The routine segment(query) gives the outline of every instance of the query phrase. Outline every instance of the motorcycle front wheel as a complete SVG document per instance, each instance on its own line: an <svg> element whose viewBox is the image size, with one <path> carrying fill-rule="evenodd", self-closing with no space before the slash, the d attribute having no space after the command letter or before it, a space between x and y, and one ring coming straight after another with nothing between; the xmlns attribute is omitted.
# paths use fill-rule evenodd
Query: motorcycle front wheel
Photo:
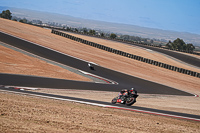
<svg viewBox="0 0 200 133"><path fill-rule="evenodd" d="M113 98L111 102L113 104L117 103L117 98Z"/></svg>

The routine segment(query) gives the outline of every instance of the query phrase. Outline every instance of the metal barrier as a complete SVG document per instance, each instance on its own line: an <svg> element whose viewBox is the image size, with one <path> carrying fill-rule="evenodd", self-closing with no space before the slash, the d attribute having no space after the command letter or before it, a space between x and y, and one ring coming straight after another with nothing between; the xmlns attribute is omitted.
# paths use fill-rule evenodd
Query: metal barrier
<svg viewBox="0 0 200 133"><path fill-rule="evenodd" d="M175 71L180 73L185 74L199 78L200 78L200 73L188 70L174 66L160 62L149 59L139 56L138 56L128 53L118 50L112 48L99 44L92 42L79 38L76 37L65 33L63 33L59 31L52 29L51 33L65 37L78 42L98 48L112 53L116 54L133 59L146 63L156 66L164 68L170 70ZM125 40L119 40L122 41L127 41ZM134 43L133 41L132 43ZM147 43L146 45L148 45Z"/></svg>

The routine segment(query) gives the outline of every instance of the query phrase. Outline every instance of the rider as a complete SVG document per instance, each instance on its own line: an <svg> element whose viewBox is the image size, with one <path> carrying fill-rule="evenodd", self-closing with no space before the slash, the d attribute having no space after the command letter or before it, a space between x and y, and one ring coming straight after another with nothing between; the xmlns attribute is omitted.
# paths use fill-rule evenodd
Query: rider
<svg viewBox="0 0 200 133"><path fill-rule="evenodd" d="M131 88L130 91L131 94L136 94L137 96L137 92L135 88Z"/></svg>
<svg viewBox="0 0 200 133"><path fill-rule="evenodd" d="M88 67L91 69L94 69L91 63L88 63Z"/></svg>
<svg viewBox="0 0 200 133"><path fill-rule="evenodd" d="M129 89L131 90L123 89L119 92L119 98L117 99L121 99L121 103L125 103L124 102L125 97L132 93L135 94L137 94L137 91L133 88Z"/></svg>
<svg viewBox="0 0 200 133"><path fill-rule="evenodd" d="M89 62L88 65L90 68L92 66Z"/></svg>
<svg viewBox="0 0 200 133"><path fill-rule="evenodd" d="M93 70L94 70L94 66L90 63L88 63L88 67Z"/></svg>

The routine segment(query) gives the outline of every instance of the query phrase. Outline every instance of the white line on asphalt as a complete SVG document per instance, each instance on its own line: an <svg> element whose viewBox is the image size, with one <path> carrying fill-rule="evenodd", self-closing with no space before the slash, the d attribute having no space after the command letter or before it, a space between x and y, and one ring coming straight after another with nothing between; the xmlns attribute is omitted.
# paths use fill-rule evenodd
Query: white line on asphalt
<svg viewBox="0 0 200 133"><path fill-rule="evenodd" d="M125 110L138 112L151 114L165 116L177 118L185 119L189 120L200 121L200 119L193 118L180 116L178 115L173 115L162 113L155 112L142 110L137 109L123 108L125 107L121 108L123 107L109 106L110 105L106 106L107 108L120 109Z"/></svg>
<svg viewBox="0 0 200 133"><path fill-rule="evenodd" d="M144 113L157 115L170 117L177 118L185 119L190 120L199 121L200 123L200 119L193 118L180 116L176 115L172 115L168 114L155 112L151 111L148 111L136 109L132 109L123 107L119 107L113 106L102 104L95 103L82 101L69 99L60 98L48 96L33 94L26 93L20 92L11 91L5 90L0 90L1 91L5 91L13 93L17 93L20 94L20 93L33 96L47 98L59 100L65 101L69 101L79 103L91 105L103 107L116 109L120 109L125 110L139 112Z"/></svg>
<svg viewBox="0 0 200 133"><path fill-rule="evenodd" d="M110 82L112 84L120 84L118 82L107 79L93 74L80 70L78 70L82 73L96 78Z"/></svg>

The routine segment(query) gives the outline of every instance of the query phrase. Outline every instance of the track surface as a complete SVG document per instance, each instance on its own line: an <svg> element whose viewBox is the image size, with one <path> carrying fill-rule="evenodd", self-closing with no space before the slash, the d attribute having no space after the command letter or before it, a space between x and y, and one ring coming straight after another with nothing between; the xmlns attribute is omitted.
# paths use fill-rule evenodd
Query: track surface
<svg viewBox="0 0 200 133"><path fill-rule="evenodd" d="M59 52L54 51L45 47L27 41L7 34L2 32L0 32L0 40L3 42L16 47L22 49L39 56L73 67L93 74L113 80L119 83L118 85L106 84L101 84L86 82L82 82L66 80L57 79L40 77L32 76L12 75L10 74L0 74L0 84L3 85L16 85L20 86L39 87L49 88L82 89L92 90L113 91L117 91L117 92L124 88L130 88L132 87L137 88L138 93L155 94L177 95L190 96L194 96L194 95L183 91L159 84L135 77L118 72L109 69L94 65L95 69L95 71L91 70L87 67L87 62L67 55Z"/></svg>
<svg viewBox="0 0 200 133"><path fill-rule="evenodd" d="M7 88L1 87L0 86L0 90L3 90L16 93L21 93L35 96L48 98L61 100L72 101L80 103L85 103L87 104L99 106L109 108L120 109L132 111L146 113L151 114L164 116L183 119L189 120L198 121L200 122L200 117L199 115L195 115L183 113L176 112L170 111L161 110L149 108L142 107L136 106L128 106L120 104L113 104L106 102L91 100L87 99L77 98L65 96L56 95L43 93L28 91L23 91L15 89L12 87Z"/></svg>
<svg viewBox="0 0 200 133"><path fill-rule="evenodd" d="M125 43L131 46L134 46L132 45L136 46L141 47L143 48L152 50L158 52L165 54L177 59L182 61L183 62L190 64L197 67L200 67L200 59L198 58L193 57L195 56L190 56L190 55L183 52L180 52L171 50L163 49L157 47L147 46L149 45L135 44L134 42L134 44L123 42L121 43ZM110 41L113 41L109 39L107 39ZM75 34L77 33L72 33ZM99 39L98 36L97 38Z"/></svg>
<svg viewBox="0 0 200 133"><path fill-rule="evenodd" d="M0 85L22 86L37 87L53 88L72 89L80 89L110 91L119 91L123 88L136 87L139 93L156 94L179 95L189 96L193 96L192 94L185 92L159 84L144 80L108 69L99 66L95 66L95 71L90 70L87 66L87 62L86 62L46 48L24 40L2 33L0 33L0 40L4 42L32 53L42 57L46 58L83 70L115 81L120 84L106 84L76 81L58 79L42 77L10 74L6 74L0 73ZM95 105L111 108L121 109L158 115L166 116L196 121L200 121L200 116L196 115L167 111L154 109L135 106L126 106L119 104L114 105L110 103L92 100L71 97L42 93L36 92L16 90L11 87L9 88L0 87L1 91L8 91L16 93L23 93L31 95L49 98L64 100L73 101Z"/></svg>
<svg viewBox="0 0 200 133"><path fill-rule="evenodd" d="M184 53L179 52L165 49L158 48L156 47L148 46L137 44L130 44L133 45L141 47L155 51L162 53L163 53L170 56L180 60L186 63L190 64L194 66L200 67L200 59L196 58L192 56L187 55Z"/></svg>

